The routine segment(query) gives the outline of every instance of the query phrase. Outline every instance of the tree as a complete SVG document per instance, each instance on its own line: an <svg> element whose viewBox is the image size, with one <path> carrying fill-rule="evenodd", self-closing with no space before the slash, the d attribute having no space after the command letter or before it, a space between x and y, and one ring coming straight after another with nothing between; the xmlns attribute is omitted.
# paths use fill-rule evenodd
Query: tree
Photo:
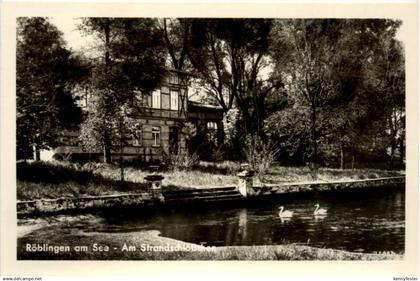
<svg viewBox="0 0 420 281"><path fill-rule="evenodd" d="M262 72L269 66L269 37L272 21L268 19L198 19L191 22L191 41L187 51L189 60L205 83L209 94L215 98L225 112L235 106L239 108L245 133L261 133L262 124L265 116L265 100L272 91L281 87L282 83L276 79L271 80L264 77Z"/></svg>
<svg viewBox="0 0 420 281"><path fill-rule="evenodd" d="M276 71L282 75L288 94L289 104L284 114L293 116L293 109L304 110L298 119L306 118L310 128L306 133L310 135L312 162L319 162L319 146L326 150L321 154L326 157L325 151L339 150L341 168L345 165L344 158L346 150L350 148L353 167L356 146L367 151L369 146L378 146L385 137L378 134L378 126L391 134L397 130L385 129L391 126L377 125L385 119L389 120L390 112L397 107L399 112L403 112L404 97L403 56L391 51L396 31L399 25L398 21L376 19L358 20L328 20L278 20L273 29L273 58L276 64ZM294 140L301 133L289 128L286 120L280 120L282 114L276 114L269 118L269 125L275 126L278 121L280 133ZM400 116L403 121L402 114L394 114L394 118ZM391 61L399 61L392 65Z"/></svg>
<svg viewBox="0 0 420 281"><path fill-rule="evenodd" d="M172 67L178 70L183 70L186 68L192 68L188 61L188 49L190 44L191 38L191 20L185 19L175 19L165 18L161 20L160 25L164 35L165 46L166 46L170 59Z"/></svg>
<svg viewBox="0 0 420 281"><path fill-rule="evenodd" d="M215 103L221 106L225 115L234 110L239 110L232 123L236 128L227 132L232 134L225 140L225 135L221 134L218 143L218 152L221 148L222 143L224 147L233 147L237 151L242 151L241 147L246 135L250 133L256 133L262 135L263 122L272 109L271 105L275 105L274 101L281 95L275 93L284 86L279 77L269 75L270 66L269 49L272 20L268 19L164 19L161 25L165 35L165 40L172 66L177 69L183 69L197 73L199 88L205 90L207 102L209 97L213 99ZM206 135L200 129L199 135ZM245 156L241 153L234 158Z"/></svg>
<svg viewBox="0 0 420 281"><path fill-rule="evenodd" d="M79 58L66 49L61 32L45 18L32 17L30 18L18 18L17 23L16 91L17 97L17 158L31 158L31 148L35 150L35 160L40 160L39 150L57 146L59 137L63 130L76 128L81 119L81 111L75 104L71 92L75 84L79 82L88 71Z"/></svg>
<svg viewBox="0 0 420 281"><path fill-rule="evenodd" d="M295 105L288 104L284 109L275 112L266 119L264 128L267 135L277 146L279 149L278 158L285 164L305 164L310 158L310 150L308 149L310 146L310 117L307 108L295 104Z"/></svg>
<svg viewBox="0 0 420 281"><path fill-rule="evenodd" d="M337 60L343 57L343 50L346 50L344 32L348 30L344 29L345 22L338 20L331 19L321 20L304 19L300 20L278 21L277 36L280 41L281 46L288 45L290 49L295 50L288 53L289 58L285 62L284 53L277 54L281 61L286 63L282 68L284 75L288 77L290 82L290 90L302 97L302 102L307 105L310 113L312 152L312 162L317 165L318 159L318 142L317 127L319 111L330 103L331 100L336 99L335 94L336 81L333 70Z"/></svg>
<svg viewBox="0 0 420 281"><path fill-rule="evenodd" d="M371 31L377 43L377 47L375 50L375 56L370 57L366 66L366 71L368 74L368 78L366 82L370 87L375 89L377 93L381 97L380 111L377 118L381 123L381 127L385 129L382 134L386 139L385 145L389 156L388 168L393 170L396 151L398 146L400 146L400 163L403 159L405 134L405 67L404 50L401 43L394 38L401 23L400 21L386 20L382 20Z"/></svg>
<svg viewBox="0 0 420 281"><path fill-rule="evenodd" d="M125 122L130 107L135 94L146 95L157 86L166 73L164 65L166 56L163 40L163 35L157 24L157 20L153 19L109 18L84 18L80 29L87 33L96 35L98 39L97 47L100 58L94 61L94 70L91 79L92 88L96 101L82 127L82 141L88 145L92 141L97 144L96 148L101 148L104 153L104 162L111 163L111 149L116 148L121 149L124 143L120 133L130 128L120 128ZM115 140L119 140L117 146Z"/></svg>

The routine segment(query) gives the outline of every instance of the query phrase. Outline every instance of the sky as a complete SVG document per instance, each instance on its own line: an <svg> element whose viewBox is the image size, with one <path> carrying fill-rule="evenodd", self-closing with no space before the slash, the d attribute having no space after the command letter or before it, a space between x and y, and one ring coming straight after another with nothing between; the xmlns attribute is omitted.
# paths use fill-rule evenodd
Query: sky
<svg viewBox="0 0 420 281"><path fill-rule="evenodd" d="M59 30L63 32L64 39L67 43L68 47L75 51L81 51L83 50L88 51L90 43L94 41L93 37L82 36L81 32L77 29L77 25L81 23L81 19L77 18L65 17L61 15L59 18L50 18L51 22L56 25ZM402 24L396 36L398 40L403 41L409 36L406 31L404 24Z"/></svg>
<svg viewBox="0 0 420 281"><path fill-rule="evenodd" d="M60 16L59 18L55 17L51 17L50 20L59 30L63 32L63 37L67 44L67 47L70 47L74 51L81 51L89 48L90 43L94 42L94 38L91 36L85 36L78 30L77 25L81 23L81 18L75 18L67 17Z"/></svg>

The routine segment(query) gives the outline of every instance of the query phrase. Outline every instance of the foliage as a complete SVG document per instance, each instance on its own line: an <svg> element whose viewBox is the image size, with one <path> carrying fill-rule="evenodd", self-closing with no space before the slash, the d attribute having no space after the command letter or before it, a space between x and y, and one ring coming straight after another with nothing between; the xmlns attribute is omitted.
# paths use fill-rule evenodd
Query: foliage
<svg viewBox="0 0 420 281"><path fill-rule="evenodd" d="M310 115L310 130L312 146L312 162L318 162L317 155L317 143L318 139L316 127L317 127L319 111L333 100L336 99L335 94L342 92L335 91L337 74L336 72L335 63L339 63L350 46L346 40L347 27L345 21L331 19L323 20L294 20L278 21L276 33L282 50L286 47L289 51L285 53L278 53L278 50L274 50L274 55L282 64L277 66L284 74L288 79L289 91L296 95L300 95L298 101L300 106L306 106Z"/></svg>
<svg viewBox="0 0 420 281"><path fill-rule="evenodd" d="M185 139L186 143L189 143L192 138L197 134L197 130L195 126L192 122L179 122L178 126L181 128L181 133Z"/></svg>
<svg viewBox="0 0 420 281"><path fill-rule="evenodd" d="M259 136L255 135L248 135L246 138L244 151L246 158L247 162L256 173L261 182L263 181L264 177L270 168L274 163L277 155L279 151L272 142L264 142Z"/></svg>
<svg viewBox="0 0 420 281"><path fill-rule="evenodd" d="M187 56L191 34L191 20L185 19L175 19L165 18L160 21L160 27L164 35L165 45L167 49L170 59L173 68L178 70L191 69L191 66L187 59Z"/></svg>
<svg viewBox="0 0 420 281"><path fill-rule="evenodd" d="M81 111L76 105L71 93L73 88L87 73L87 69L80 58L74 55L66 48L60 31L45 18L35 17L31 18L18 18L17 25L16 80L17 108L17 158L31 158L31 150L34 145L37 151L57 146L59 137L64 129L76 129L81 120Z"/></svg>
<svg viewBox="0 0 420 281"><path fill-rule="evenodd" d="M396 33L402 22L385 19L204 19L100 18L84 18L80 30L98 37L95 45L98 57L90 59L90 75L82 87L93 97L81 128L81 139L87 151L104 150L104 161L110 162L111 150L118 150L125 144L135 125L133 114L134 98L149 94L159 83L165 73L165 61L170 61L173 68L196 73L208 94L223 108L225 139L223 144L205 140L206 129L198 131L190 125L181 126L188 143L201 144L201 150L210 160L225 157L238 160L247 135L251 133L258 135L260 139L252 141L249 157L254 158L264 145L270 144L276 152L276 158L289 164L305 164L308 160L324 165L345 167L348 160L356 167L357 158L367 155L376 161L388 161L389 168L394 168L398 156L400 164L404 163L405 138L405 62L403 45L396 38ZM19 157L29 157L31 147L44 148L57 146L62 129L76 129L81 120L80 110L75 106L71 92L89 71L82 57L73 54L65 48L61 33L44 18L19 18L17 33L17 149ZM175 160L181 167L190 162L180 156Z"/></svg>
<svg viewBox="0 0 420 281"><path fill-rule="evenodd" d="M135 19L125 18L84 18L80 29L86 33L95 34L100 40L96 46L103 59L95 60L93 74L91 78L91 91L94 96L95 105L91 107L87 117L82 126L81 139L85 146L101 147L104 152L104 161L111 163L111 149L119 149L126 144L125 137L131 133L129 117L135 95L147 95L157 86L166 73L164 68L165 58L165 51L161 31L158 27L156 19L140 18Z"/></svg>
<svg viewBox="0 0 420 281"><path fill-rule="evenodd" d="M222 162L225 158L225 153L222 145L220 145L212 150L212 154L211 157L213 161L218 162Z"/></svg>
<svg viewBox="0 0 420 281"><path fill-rule="evenodd" d="M264 128L266 135L275 143L279 150L279 160L286 164L305 164L311 157L311 152L308 148L310 145L310 117L306 108L298 105L286 107L284 110L278 111L269 116L265 121Z"/></svg>
<svg viewBox="0 0 420 281"><path fill-rule="evenodd" d="M183 152L179 152L175 154L171 153L167 154L164 155L164 157L163 161L170 170L190 170L199 163L199 158L197 153L193 153L191 154L187 151Z"/></svg>
<svg viewBox="0 0 420 281"><path fill-rule="evenodd" d="M379 132L381 137L385 140L385 144L387 148L389 157L389 168L394 169L394 162L397 146L400 146L400 165L403 165L405 134L405 65L404 52L402 44L394 39L395 34L400 22L391 22L386 25L387 30L378 32L375 37L378 42L378 48L376 56L372 56L371 61L366 66L369 79L366 83L372 89L380 96L380 101L381 111L377 113L377 119L385 131Z"/></svg>
<svg viewBox="0 0 420 281"><path fill-rule="evenodd" d="M188 58L194 68L200 75L209 95L222 107L225 112L236 106L241 112L241 120L245 133L260 132L262 121L265 116L265 101L268 95L282 86L278 79L264 79L262 75L263 71L267 71L269 63L268 48L270 41L269 37L272 21L268 19L196 19L191 20L189 45L187 50Z"/></svg>
<svg viewBox="0 0 420 281"><path fill-rule="evenodd" d="M304 158L296 163L304 163L309 155L311 160L325 165L340 157L340 166L344 168L346 151L351 154L352 167L358 150L367 153L372 150L383 151L385 147L396 148L396 143L402 143L404 115L404 60L402 48L395 39L395 33L401 22L390 20L314 20L310 20L279 20L275 23L272 34L274 40L271 53L276 64L276 71L280 73L286 86L287 94L287 104L285 108L273 114L266 120L265 129L278 139L280 144L291 153L302 150L306 156L296 155L297 159ZM397 125L391 129L392 124ZM386 139L390 140L387 145Z"/></svg>
<svg viewBox="0 0 420 281"><path fill-rule="evenodd" d="M81 125L81 128L79 138L82 142L81 144L84 151L89 152L97 152L101 150L107 140L111 142L109 143L114 149L119 150L121 146L127 145L135 131L137 123L136 119L130 118L122 107L119 111L114 110L114 118L108 118L101 109L104 105L100 103L105 102L101 99L94 103L92 103L87 107L89 108L87 117ZM108 136L105 132L109 133Z"/></svg>

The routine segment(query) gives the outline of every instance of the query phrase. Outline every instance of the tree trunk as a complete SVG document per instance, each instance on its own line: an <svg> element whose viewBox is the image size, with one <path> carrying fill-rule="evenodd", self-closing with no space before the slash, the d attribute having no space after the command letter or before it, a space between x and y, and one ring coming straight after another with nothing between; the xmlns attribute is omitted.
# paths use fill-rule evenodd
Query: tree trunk
<svg viewBox="0 0 420 281"><path fill-rule="evenodd" d="M119 123L120 131L120 158L120 176L121 182L124 182L124 175L123 158L123 142L124 138L123 133L123 121L120 117Z"/></svg>
<svg viewBox="0 0 420 281"><path fill-rule="evenodd" d="M109 147L110 146L105 146L103 151L104 155L104 163L111 164L111 151Z"/></svg>
<svg viewBox="0 0 420 281"><path fill-rule="evenodd" d="M351 169L354 170L355 158L354 145L352 145L351 154Z"/></svg>
<svg viewBox="0 0 420 281"><path fill-rule="evenodd" d="M104 163L111 164L112 159L111 158L111 147L109 139L108 139L106 135L103 145L103 149Z"/></svg>
<svg viewBox="0 0 420 281"><path fill-rule="evenodd" d="M222 120L221 119L218 123L217 121L217 146L220 147L223 145L224 141L224 125Z"/></svg>
<svg viewBox="0 0 420 281"><path fill-rule="evenodd" d="M312 142L313 150L312 161L314 165L316 165L318 161L317 156L317 148L316 129L316 109L315 105L313 105L311 106L312 110L311 122L312 132Z"/></svg>
<svg viewBox="0 0 420 281"><path fill-rule="evenodd" d="M104 29L105 37L105 72L107 75L111 64L110 57L109 47L110 43L110 20L106 17ZM105 133L105 138L104 145L103 150L104 148L103 154L104 152L104 162L110 164L111 164L112 159L111 158L111 146L110 141L108 137L107 132L103 132Z"/></svg>
<svg viewBox="0 0 420 281"><path fill-rule="evenodd" d="M397 124L397 119L396 112L393 108L392 115L389 121L390 129L390 139L391 147L390 156L389 169L392 170L394 169L394 166L395 152L397 148L398 143L397 136L398 131Z"/></svg>
<svg viewBox="0 0 420 281"><path fill-rule="evenodd" d="M340 146L340 169L342 169L342 171L345 167L344 152L344 146L342 143Z"/></svg>
<svg viewBox="0 0 420 281"><path fill-rule="evenodd" d="M405 138L401 137L399 143L399 153L400 151L399 159L399 163L402 170L404 167L405 151L404 143L404 139Z"/></svg>
<svg viewBox="0 0 420 281"><path fill-rule="evenodd" d="M35 154L34 152L35 156L35 161L39 161L41 160L40 157L40 150L37 145L35 145L34 150Z"/></svg>
<svg viewBox="0 0 420 281"><path fill-rule="evenodd" d="M390 161L389 164L389 170L393 170L394 168L394 162L396 146L396 142L394 138L393 141L391 143Z"/></svg>
<svg viewBox="0 0 420 281"><path fill-rule="evenodd" d="M248 110L243 108L242 107L242 112L243 124L245 131L245 135L248 135L250 132L250 121L248 117Z"/></svg>
<svg viewBox="0 0 420 281"><path fill-rule="evenodd" d="M108 71L108 69L110 66L110 54L109 50L110 40L110 21L107 17L104 29L105 35L105 71Z"/></svg>
<svg viewBox="0 0 420 281"><path fill-rule="evenodd" d="M124 175L123 158L123 150L122 139L120 142L120 176L121 182L124 182Z"/></svg>
<svg viewBox="0 0 420 281"><path fill-rule="evenodd" d="M312 103L311 107L312 111L311 117L311 121L312 145L313 150L312 161L310 168L311 170L311 176L313 180L317 180L318 178L318 166L317 161L318 163L317 154L317 148L316 129L316 109L315 104Z"/></svg>

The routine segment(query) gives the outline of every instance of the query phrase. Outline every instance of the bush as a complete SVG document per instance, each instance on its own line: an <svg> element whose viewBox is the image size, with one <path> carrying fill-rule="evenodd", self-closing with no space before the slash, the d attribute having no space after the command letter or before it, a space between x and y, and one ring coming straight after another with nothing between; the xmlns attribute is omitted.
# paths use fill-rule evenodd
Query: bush
<svg viewBox="0 0 420 281"><path fill-rule="evenodd" d="M190 170L199 163L199 158L197 153L193 153L191 154L187 151L182 153L178 152L177 154L165 154L164 157L164 162L168 168L168 169L175 170Z"/></svg>
<svg viewBox="0 0 420 281"><path fill-rule="evenodd" d="M274 163L277 155L279 151L272 142L267 142L262 141L260 137L256 135L248 135L246 138L244 151L247 162L256 173L257 177L262 181L268 170Z"/></svg>
<svg viewBox="0 0 420 281"><path fill-rule="evenodd" d="M213 161L218 162L222 162L224 159L224 154L222 146L218 146L220 147L213 149L211 157Z"/></svg>
<svg viewBox="0 0 420 281"><path fill-rule="evenodd" d="M31 163L21 162L17 164L16 169L17 175L17 179L22 181L41 182L60 183L66 181L76 181L82 183L93 180L95 176L91 171L87 170L83 170L79 165L75 165L71 163L65 162L35 162Z"/></svg>

